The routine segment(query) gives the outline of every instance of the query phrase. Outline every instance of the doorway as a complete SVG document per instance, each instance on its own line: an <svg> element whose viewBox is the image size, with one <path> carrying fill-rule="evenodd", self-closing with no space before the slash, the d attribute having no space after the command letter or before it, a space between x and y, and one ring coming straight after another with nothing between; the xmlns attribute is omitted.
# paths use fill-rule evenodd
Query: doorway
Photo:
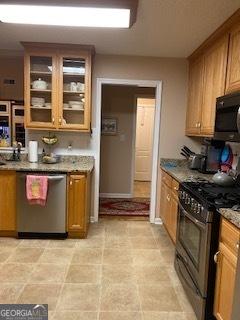
<svg viewBox="0 0 240 320"><path fill-rule="evenodd" d="M133 158L134 156L134 165L133 194L134 198L150 199L151 191L152 165L153 139L154 124L155 110L155 102L156 104L155 96L146 97L136 96L136 129L135 148Z"/></svg>
<svg viewBox="0 0 240 320"><path fill-rule="evenodd" d="M99 214L102 216L119 217L123 216L126 218L149 217L150 205L150 189L152 158L152 141L154 117L155 110L154 105L150 105L149 101L146 99L135 98L137 94L148 94L155 98L155 88L132 86L111 85L106 84L102 86L102 110L101 117L102 121L100 175L100 185ZM144 197L133 194L138 190L133 191L132 186L133 180L137 175L138 181L134 181L134 185L141 189L143 181L146 187L149 183L149 195ZM147 160L150 163L146 164Z"/></svg>
<svg viewBox="0 0 240 320"><path fill-rule="evenodd" d="M98 139L97 148L95 159L95 180L94 189L95 193L94 198L94 222L98 221L99 209L99 202L100 180L100 164L101 144L102 140L101 129L102 120L101 116L102 112L102 99L103 85L111 85L132 86L139 87L154 88L156 95L155 94L156 104L154 121L153 140L152 165L151 194L150 217L150 222L155 223L156 205L157 182L159 163L159 142L160 120L161 93L161 81L137 80L106 79L99 78L97 81L96 109L96 118L97 120L95 133ZM118 136L119 139L123 139L126 137L120 133ZM126 156L122 153L122 160Z"/></svg>

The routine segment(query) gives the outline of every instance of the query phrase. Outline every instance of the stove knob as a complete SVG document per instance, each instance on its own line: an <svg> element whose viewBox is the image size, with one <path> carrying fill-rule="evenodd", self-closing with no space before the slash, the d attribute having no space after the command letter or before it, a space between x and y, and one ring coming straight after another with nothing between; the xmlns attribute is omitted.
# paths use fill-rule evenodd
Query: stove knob
<svg viewBox="0 0 240 320"><path fill-rule="evenodd" d="M190 196L188 195L187 196L187 200L186 198L187 201L188 206L191 202Z"/></svg>
<svg viewBox="0 0 240 320"><path fill-rule="evenodd" d="M201 214L202 208L202 207L199 203L197 206L197 214Z"/></svg>
<svg viewBox="0 0 240 320"><path fill-rule="evenodd" d="M195 201L194 208L194 213L197 214L198 206L198 205Z"/></svg>

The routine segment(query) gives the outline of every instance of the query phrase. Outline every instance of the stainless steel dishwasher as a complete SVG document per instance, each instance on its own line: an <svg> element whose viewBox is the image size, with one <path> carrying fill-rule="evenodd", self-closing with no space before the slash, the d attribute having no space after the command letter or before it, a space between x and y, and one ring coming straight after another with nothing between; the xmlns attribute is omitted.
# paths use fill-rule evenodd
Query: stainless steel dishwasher
<svg viewBox="0 0 240 320"><path fill-rule="evenodd" d="M67 235L66 230L66 195L67 181L66 174L58 173L55 174L43 172L17 172L17 226L18 236L21 238L66 238ZM48 177L48 191L46 205L44 206L29 204L26 195L26 177L28 174L39 175L43 175Z"/></svg>

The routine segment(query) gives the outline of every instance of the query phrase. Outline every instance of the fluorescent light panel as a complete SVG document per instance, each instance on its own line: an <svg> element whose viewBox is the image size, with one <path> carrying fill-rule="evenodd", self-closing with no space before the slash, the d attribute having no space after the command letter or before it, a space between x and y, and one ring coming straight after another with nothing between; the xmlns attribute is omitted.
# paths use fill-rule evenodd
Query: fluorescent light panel
<svg viewBox="0 0 240 320"><path fill-rule="evenodd" d="M130 9L101 8L71 7L49 6L21 5L0 5L0 21L7 23L29 24L40 25L70 26L81 27L99 27L122 28L128 28L130 21Z"/></svg>

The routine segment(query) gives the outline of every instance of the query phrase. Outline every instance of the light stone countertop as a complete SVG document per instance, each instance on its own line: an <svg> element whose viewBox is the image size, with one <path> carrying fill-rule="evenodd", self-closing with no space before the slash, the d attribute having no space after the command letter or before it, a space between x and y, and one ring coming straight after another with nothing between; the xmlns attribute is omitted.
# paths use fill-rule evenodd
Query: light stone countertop
<svg viewBox="0 0 240 320"><path fill-rule="evenodd" d="M191 177L195 178L198 177L203 178L209 181L211 181L213 175L211 174L206 174L200 173L196 170L192 170L188 168L185 166L177 166L175 167L166 165L162 165L161 168L179 182L182 182Z"/></svg>
<svg viewBox="0 0 240 320"><path fill-rule="evenodd" d="M9 161L5 161L6 165L0 165L0 171L6 170L21 171L30 171L35 172L33 171L57 172L67 172L65 173L74 172L91 172L94 167L94 157L90 156L72 156L67 157L61 157L61 162L54 164L46 164L39 161L38 163L31 163L23 158L23 160L18 162Z"/></svg>

